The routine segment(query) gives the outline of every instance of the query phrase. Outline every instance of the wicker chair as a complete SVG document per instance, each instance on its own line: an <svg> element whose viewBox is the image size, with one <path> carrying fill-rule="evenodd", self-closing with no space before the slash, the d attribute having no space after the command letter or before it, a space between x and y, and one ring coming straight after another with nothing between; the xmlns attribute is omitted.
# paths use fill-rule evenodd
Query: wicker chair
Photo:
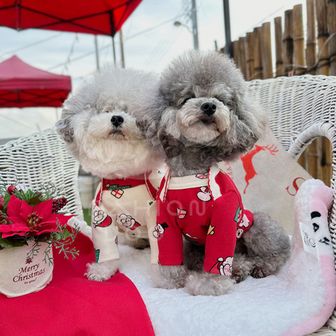
<svg viewBox="0 0 336 336"><path fill-rule="evenodd" d="M331 141L333 152L333 173L331 185L335 191L336 169L336 139L335 130L336 106L336 78L320 76L301 76L299 77L284 77L275 79L250 81L249 86L250 92L257 98L268 113L271 127L275 135L281 142L285 149L289 151L294 158L298 157L309 143L317 137L324 136ZM46 181L54 184L58 190L68 198L67 210L82 217L82 212L77 185L78 163L73 160L67 152L63 144L52 129L47 131L14 141L8 143L0 148L0 176L7 183L22 183L39 189ZM333 249L336 257L336 203L334 201L330 217L330 228ZM336 331L336 310L329 320L327 326L316 333L322 335L333 335Z"/></svg>
<svg viewBox="0 0 336 336"><path fill-rule="evenodd" d="M282 77L274 79L250 81L249 86L250 93L258 99L262 106L268 113L271 128L275 136L279 139L286 150L296 159L314 139L324 136L330 140L332 147L332 173L331 186L334 191L336 190L336 126L335 122L336 114L336 77L318 76L313 76L308 75L297 77ZM329 226L335 259L335 269L336 267L336 201L334 200L330 216ZM333 314L329 320L326 327L321 329L318 333L320 335L335 335L336 329L336 308Z"/></svg>
<svg viewBox="0 0 336 336"><path fill-rule="evenodd" d="M50 188L58 194L67 196L68 202L64 210L69 213L75 214L81 217L83 216L81 204L77 185L78 181L78 177L79 163L70 156L66 148L54 130L48 130L17 140L11 141L0 147L0 181L9 184L21 184L37 190L44 188Z"/></svg>

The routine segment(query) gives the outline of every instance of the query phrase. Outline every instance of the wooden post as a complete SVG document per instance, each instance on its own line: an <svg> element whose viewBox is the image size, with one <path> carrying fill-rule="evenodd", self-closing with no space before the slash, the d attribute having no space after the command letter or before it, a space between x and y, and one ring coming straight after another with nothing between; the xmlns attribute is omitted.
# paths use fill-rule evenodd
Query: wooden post
<svg viewBox="0 0 336 336"><path fill-rule="evenodd" d="M315 69L310 69L315 65L316 61L316 17L315 0L307 0L307 5L306 3L307 11L307 26L306 24L307 32L307 38L306 55L306 59L307 69L309 73L313 74L315 73Z"/></svg>
<svg viewBox="0 0 336 336"><path fill-rule="evenodd" d="M240 37L239 40L240 59L240 69L243 74L245 79L247 79L246 72L246 63L245 46L245 37Z"/></svg>
<svg viewBox="0 0 336 336"><path fill-rule="evenodd" d="M328 36L328 29L327 0L316 0L317 25L318 39L318 67L316 73L322 75L329 75L329 55L328 46L326 43ZM324 138L319 140L320 144L319 149L319 163L320 163L317 175L317 178L322 179L326 184L330 185L331 169L331 162L332 158L331 145L329 140Z"/></svg>
<svg viewBox="0 0 336 336"><path fill-rule="evenodd" d="M318 51L319 61L317 70L317 74L324 75L329 75L329 57L328 46L326 45L326 41L328 37L327 11L327 0L316 0L317 25L318 37Z"/></svg>
<svg viewBox="0 0 336 336"><path fill-rule="evenodd" d="M306 6L307 10L307 26L306 24L307 34L306 59L307 69L309 73L314 74L316 70L312 67L316 64L316 17L315 0L307 0ZM303 155L305 160L304 165L305 169L314 177L317 177L320 163L319 158L319 153L321 149L321 139L317 139L312 142L305 151Z"/></svg>
<svg viewBox="0 0 336 336"><path fill-rule="evenodd" d="M295 68L294 67L295 74L300 75L305 72L305 61L304 52L305 54L304 45L304 36L303 25L302 8L302 4L298 5L295 5L293 9L293 33L294 51L294 55L293 59Z"/></svg>
<svg viewBox="0 0 336 336"><path fill-rule="evenodd" d="M336 75L336 1L332 0L328 0L328 6L327 10L328 14L328 30L330 38L328 45L329 58L330 66L329 71L329 75Z"/></svg>
<svg viewBox="0 0 336 336"><path fill-rule="evenodd" d="M284 73L283 59L282 44L282 18L277 16L274 20L275 34L275 46L276 66L276 76L278 77L283 75Z"/></svg>
<svg viewBox="0 0 336 336"><path fill-rule="evenodd" d="M254 37L253 33L249 32L248 34L247 32L246 43L246 51L247 71L247 78L248 80L252 80L254 77Z"/></svg>
<svg viewBox="0 0 336 336"><path fill-rule="evenodd" d="M232 42L233 48L233 58L235 63L238 68L240 68L240 64L239 47L239 43L238 41L234 41Z"/></svg>
<svg viewBox="0 0 336 336"><path fill-rule="evenodd" d="M263 78L272 78L273 76L272 59L271 38L271 27L270 22L267 22L262 24L261 33L261 51L262 51L261 55L263 71Z"/></svg>
<svg viewBox="0 0 336 336"><path fill-rule="evenodd" d="M284 34L283 32L283 58L285 74L287 75L292 71L293 57L293 11L291 10L286 10L285 13Z"/></svg>
<svg viewBox="0 0 336 336"><path fill-rule="evenodd" d="M254 48L254 52L253 56L254 60L254 75L253 79L261 79L262 77L262 73L263 67L262 69L261 52L261 28L259 27L257 28L255 28L253 32L254 38L254 44L255 44Z"/></svg>

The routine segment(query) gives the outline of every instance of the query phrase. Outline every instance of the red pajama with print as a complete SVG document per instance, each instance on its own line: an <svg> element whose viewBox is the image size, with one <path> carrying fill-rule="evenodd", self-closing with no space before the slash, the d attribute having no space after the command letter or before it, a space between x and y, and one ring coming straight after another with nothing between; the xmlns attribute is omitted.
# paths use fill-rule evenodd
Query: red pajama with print
<svg viewBox="0 0 336 336"><path fill-rule="evenodd" d="M159 258L159 265L183 265L183 236L196 244L205 245L204 270L206 272L231 276L232 264L237 239L252 226L253 216L250 211L244 210L240 194L231 178L225 172L218 172L213 178L213 184L209 183L208 174L198 174L192 177L167 177L163 180L159 191L164 197L159 198L157 202L157 224L153 232L158 240ZM213 189L218 189L215 198Z"/></svg>

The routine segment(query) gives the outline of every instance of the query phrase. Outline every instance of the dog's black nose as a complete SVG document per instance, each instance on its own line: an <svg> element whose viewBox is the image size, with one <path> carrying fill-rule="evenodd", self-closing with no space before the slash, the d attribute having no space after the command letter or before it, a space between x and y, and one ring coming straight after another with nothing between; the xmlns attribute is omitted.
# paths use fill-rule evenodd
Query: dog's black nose
<svg viewBox="0 0 336 336"><path fill-rule="evenodd" d="M201 106L201 110L207 115L210 116L214 114L216 110L216 105L214 103L208 102L207 103L203 103Z"/></svg>
<svg viewBox="0 0 336 336"><path fill-rule="evenodd" d="M117 127L121 126L124 121L124 118L122 116L114 115L113 117L112 115L111 122L113 126Z"/></svg>

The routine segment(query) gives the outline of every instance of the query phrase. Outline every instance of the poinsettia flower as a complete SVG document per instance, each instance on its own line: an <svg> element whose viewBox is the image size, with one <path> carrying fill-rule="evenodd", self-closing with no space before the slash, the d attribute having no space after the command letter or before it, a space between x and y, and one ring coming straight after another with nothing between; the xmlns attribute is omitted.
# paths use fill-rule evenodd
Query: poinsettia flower
<svg viewBox="0 0 336 336"><path fill-rule="evenodd" d="M0 224L0 233L2 233L2 238L8 238L16 235L21 236L37 236L48 233L57 232L58 230L58 225L65 225L71 216L64 216L66 215L52 213L52 199L44 201L34 206L29 205L27 202L17 198L16 196L12 195L8 203L7 210L7 224Z"/></svg>

